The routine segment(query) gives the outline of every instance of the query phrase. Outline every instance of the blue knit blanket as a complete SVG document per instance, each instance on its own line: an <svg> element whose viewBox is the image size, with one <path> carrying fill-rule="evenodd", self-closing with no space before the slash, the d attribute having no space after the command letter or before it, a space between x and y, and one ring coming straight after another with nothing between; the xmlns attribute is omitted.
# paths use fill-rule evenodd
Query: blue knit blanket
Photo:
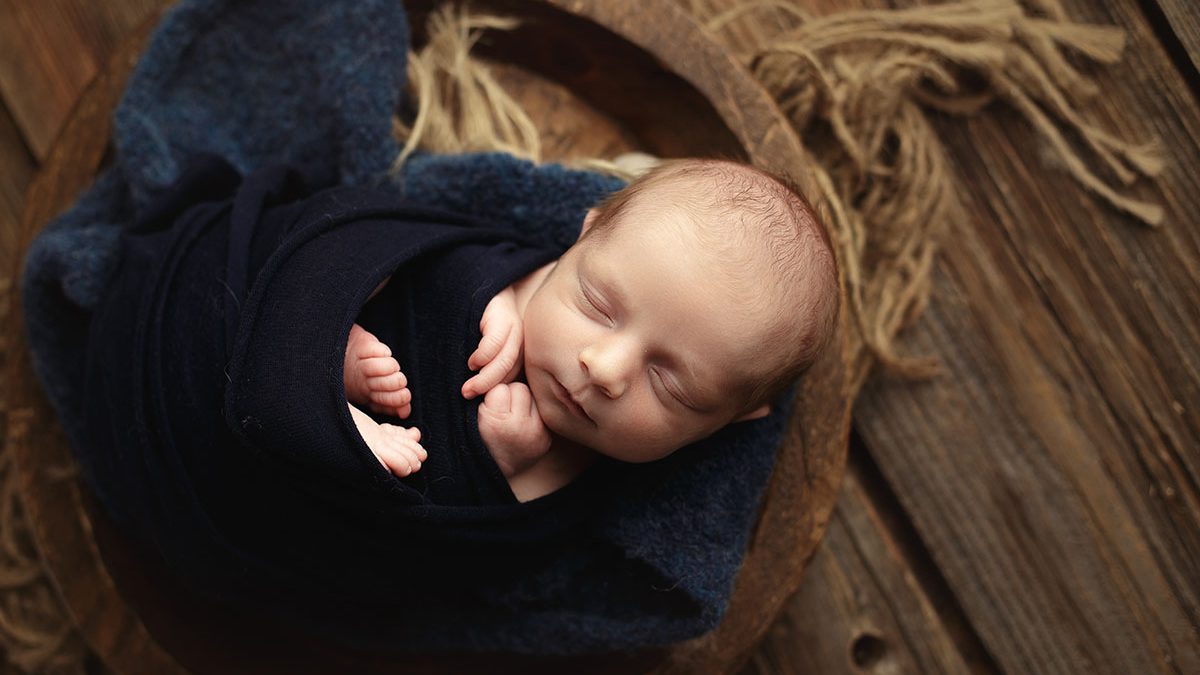
<svg viewBox="0 0 1200 675"><path fill-rule="evenodd" d="M118 238L173 183L191 160L203 154L219 156L244 174L272 164L326 164L341 184L392 189L409 201L501 222L536 240L562 248L576 239L586 208L622 185L615 179L553 165L540 166L502 154L416 155L393 177L387 171L400 150L391 136L391 116L401 103L409 36L403 7L393 0L296 0L292 2L213 0L183 0L164 16L134 72L114 117L115 161L69 211L48 225L29 247L21 280L23 309L33 366L74 448L80 445L86 401L81 394L89 320L120 264ZM452 626L436 625L394 641L395 648L479 649L552 654L572 654L664 645L699 635L717 626L723 614L786 423L785 400L768 417L723 434L719 451L668 457L630 483L594 525L629 558L646 563L666 582L654 591L679 595L674 611L648 611L630 599L576 586L576 575L602 561L565 557L522 585L498 590L487 608L462 607ZM567 599L584 592L596 602L582 610ZM537 607L521 611L531 594L543 599ZM561 608L543 598L564 598Z"/></svg>

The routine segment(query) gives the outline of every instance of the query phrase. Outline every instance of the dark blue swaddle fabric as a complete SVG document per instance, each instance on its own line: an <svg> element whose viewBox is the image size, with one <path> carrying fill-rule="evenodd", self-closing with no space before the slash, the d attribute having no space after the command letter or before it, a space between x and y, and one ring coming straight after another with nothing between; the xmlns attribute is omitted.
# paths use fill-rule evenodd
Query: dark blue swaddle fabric
<svg viewBox="0 0 1200 675"><path fill-rule="evenodd" d="M492 154L412 157L394 180L387 171L398 150L390 135L390 116L400 99L408 37L401 5L385 0L280 3L185 0L163 17L116 113L114 162L78 202L31 243L22 277L22 300L33 364L92 489L118 525L200 591L274 612L277 618L348 643L400 649L457 649L569 654L668 644L715 628L724 610L784 428L784 401L765 419L734 425L659 462L638 465L602 460L569 485L538 500L518 504L477 435L475 406L458 395L485 302L506 284L554 258L575 240L587 206L621 185L612 178ZM431 460L416 475L398 480L382 468L355 431L346 406L340 368L350 324L358 319L388 342L410 375L415 415ZM387 275L396 276L370 303L366 296Z"/></svg>

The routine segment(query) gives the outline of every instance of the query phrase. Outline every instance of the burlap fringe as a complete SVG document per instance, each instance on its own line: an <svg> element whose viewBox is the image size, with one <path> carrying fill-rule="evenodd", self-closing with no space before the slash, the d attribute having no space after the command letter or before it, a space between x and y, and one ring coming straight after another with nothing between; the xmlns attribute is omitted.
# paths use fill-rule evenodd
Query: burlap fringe
<svg viewBox="0 0 1200 675"><path fill-rule="evenodd" d="M539 160L541 152L538 131L529 116L505 91L484 64L468 54L484 29L511 29L517 25L512 19L469 13L464 8L448 5L431 15L427 26L429 41L419 53L409 53L408 63L409 97L417 102L418 107L412 127L406 127L399 117L394 118L394 132L405 144L393 167L397 169L417 148L443 153L456 153L480 151L501 151L535 161Z"/></svg>
<svg viewBox="0 0 1200 675"><path fill-rule="evenodd" d="M817 162L795 171L812 170L823 194L813 196L832 231L847 278L856 358L854 392L877 364L903 376L924 377L936 372L936 360L899 355L894 341L898 333L922 312L928 301L933 261L940 241L961 209L943 145L930 122L930 111L971 116L995 101L1007 102L1034 126L1078 182L1115 207L1152 226L1162 223L1162 208L1121 195L1110 184L1160 172L1163 160L1155 143L1126 143L1086 121L1076 108L1098 91L1096 85L1065 60L1064 49L1105 64L1119 60L1125 36L1118 28L1071 23L1057 0L1027 0L1028 12L1013 0L974 0L901 10L846 12L817 18L787 0L677 0L743 61L774 96ZM536 161L542 160L537 128L481 62L467 55L483 30L511 28L512 20L448 9L431 16L429 44L409 60L410 84L418 109L407 114L411 127L397 119L393 130L405 145L396 166L417 149L444 152L501 150ZM26 673L83 673L86 651L43 571L19 505L10 455L0 452L0 636L10 667ZM603 157L581 163L628 178L634 172ZM1113 178L1105 180L1091 170L1085 156L1098 159Z"/></svg>
<svg viewBox="0 0 1200 675"><path fill-rule="evenodd" d="M403 148L391 168L397 173L405 160L418 150L440 153L503 151L538 163L543 159L538 129L526 111L501 86L485 62L471 56L470 51L486 29L507 30L518 25L514 19L471 12L461 5L447 4L431 14L427 24L428 42L419 52L408 54L408 96L418 107L404 116L412 119L411 125L405 124L400 114L393 118L393 133ZM637 172L610 158L589 158L573 161L571 165L629 178Z"/></svg>
<svg viewBox="0 0 1200 675"><path fill-rule="evenodd" d="M4 451L0 452L0 644L4 663L0 673L32 673L81 674L85 672L84 664L88 651L82 638L75 628L45 572L24 513L17 486L18 476L5 438ZM9 280L0 278L0 323L7 322L11 311L12 286ZM9 410L6 395L0 406L8 415L5 434L11 434L15 411ZM6 356L11 345L0 336L0 362L7 362ZM0 395L8 391L5 380L8 370L0 370Z"/></svg>
<svg viewBox="0 0 1200 675"><path fill-rule="evenodd" d="M976 114L993 101L1005 102L1024 115L1079 183L1122 211L1153 227L1162 223L1162 207L1123 196L1090 168L1085 156L1096 158L1122 184L1160 172L1163 162L1157 143L1130 144L1085 121L1076 107L1098 92L1095 84L1067 62L1064 49L1108 65L1120 59L1125 34L1118 28L1070 22L1057 0L1028 0L1028 12L1014 0L976 0L886 11L854 11L816 18L787 2L767 0L733 3L717 0L679 0L717 38L734 51L775 98L819 164L813 169L825 193L820 196L847 275L851 314L861 342L856 359L855 392L876 364L903 376L926 377L938 371L935 359L902 356L895 345L896 334L922 312L928 301L934 255L950 223L960 216L956 179L948 165L945 150L931 122L931 111L962 115Z"/></svg>

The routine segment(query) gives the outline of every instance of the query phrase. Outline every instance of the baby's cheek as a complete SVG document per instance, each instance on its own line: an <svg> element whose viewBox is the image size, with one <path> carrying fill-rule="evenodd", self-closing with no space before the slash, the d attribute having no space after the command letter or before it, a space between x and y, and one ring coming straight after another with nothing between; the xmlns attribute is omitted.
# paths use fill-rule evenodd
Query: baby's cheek
<svg viewBox="0 0 1200 675"><path fill-rule="evenodd" d="M647 454L652 455L651 459L657 459L667 456L677 449L712 434L709 425L698 423L694 420L684 420L674 416L661 417L647 439Z"/></svg>

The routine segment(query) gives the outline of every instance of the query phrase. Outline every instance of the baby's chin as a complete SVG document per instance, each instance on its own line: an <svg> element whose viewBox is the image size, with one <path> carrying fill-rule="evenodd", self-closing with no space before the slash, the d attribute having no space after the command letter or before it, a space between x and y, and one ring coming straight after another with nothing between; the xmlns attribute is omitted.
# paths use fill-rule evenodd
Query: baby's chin
<svg viewBox="0 0 1200 675"><path fill-rule="evenodd" d="M552 426L546 425L556 437L588 449L596 453L618 461L635 464L639 464L656 461L672 454L682 446L678 446L665 450L660 448L647 450L643 444L632 442L616 447L612 447L603 443L596 443L593 438L586 438L579 435L572 435L570 429L565 429L563 433L558 433Z"/></svg>
<svg viewBox="0 0 1200 675"><path fill-rule="evenodd" d="M589 438L567 425L557 424L558 420L543 418L543 422L552 435L555 440L569 443L598 451L593 446L593 439Z"/></svg>
<svg viewBox="0 0 1200 675"><path fill-rule="evenodd" d="M544 404L537 390L531 388L531 393L538 408L542 415L543 422L554 438L556 442L567 442L619 461L638 464L658 460L671 454L687 443L681 443L666 450L659 448L647 450L644 443L631 441L627 444L613 447L602 439L599 443L596 436L605 434L604 429L588 428L582 429L574 420L564 419L558 401L551 396Z"/></svg>

